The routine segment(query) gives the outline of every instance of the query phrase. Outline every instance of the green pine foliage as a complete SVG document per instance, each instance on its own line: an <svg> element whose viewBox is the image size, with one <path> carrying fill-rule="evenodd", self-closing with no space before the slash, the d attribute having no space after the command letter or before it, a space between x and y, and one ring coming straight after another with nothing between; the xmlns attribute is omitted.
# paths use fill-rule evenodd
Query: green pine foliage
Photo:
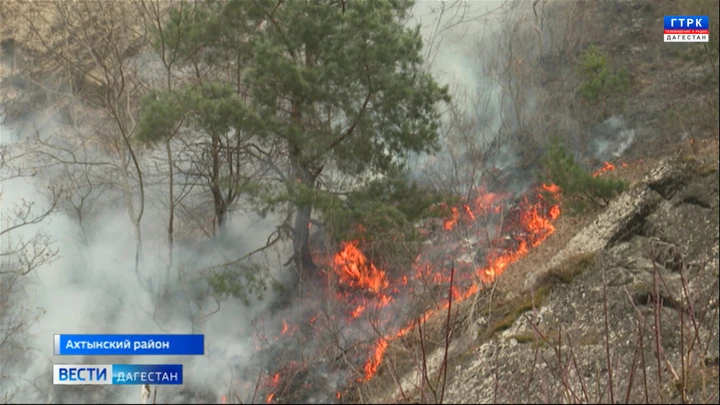
<svg viewBox="0 0 720 405"><path fill-rule="evenodd" d="M269 287L269 279L268 268L262 264L254 263L232 263L210 269L203 274L205 280L208 284L210 289L209 293L220 301L230 297L237 299L248 305L252 299L262 300Z"/></svg>
<svg viewBox="0 0 720 405"><path fill-rule="evenodd" d="M552 137L546 148L545 154L542 160L542 181L558 185L562 190L563 202L573 213L580 214L589 209L607 205L609 201L627 188L627 183L621 180L605 177L593 177L591 172L587 171L578 164L572 154L568 152L558 137Z"/></svg>
<svg viewBox="0 0 720 405"><path fill-rule="evenodd" d="M609 113L609 105L610 99L616 96L621 95L628 90L630 83L629 77L626 71L622 69L618 70L611 70L608 55L602 52L595 46L590 46L583 54L578 69L581 79L578 89L578 93L587 101L592 105L601 105L606 117Z"/></svg>
<svg viewBox="0 0 720 405"><path fill-rule="evenodd" d="M175 90L170 94L154 93L147 97L142 112L142 138L155 142L172 133L186 119L210 134L231 130L248 137L248 146L262 152L275 152L277 147L286 148L286 153L274 155L277 168L292 166L298 172L315 171L330 164L340 172L357 178L388 174L398 169L409 152L432 152L438 149L439 103L450 101L447 87L439 85L422 66L422 43L419 28L409 29L403 24L414 2L406 0L360 0L345 4L330 2L290 2L232 0L225 2L200 3L193 7L173 8L164 30L154 32L165 41L157 41L157 51L167 53L168 47L178 51L172 55L177 65L199 63L236 66L238 82L232 84L212 84ZM273 205L307 197L295 185L296 178L302 178L304 187L317 190L296 173L286 178L284 198L278 198L277 188L266 188L271 194L257 200Z"/></svg>
<svg viewBox="0 0 720 405"><path fill-rule="evenodd" d="M187 87L171 92L156 90L149 93L141 102L142 114L140 122L138 136L141 140L149 142L156 142L172 136L180 125L184 125L190 127L214 137L222 136L236 128L251 129L258 124L258 117L254 116L252 111L235 93L228 85L216 83L207 83L199 86Z"/></svg>
<svg viewBox="0 0 720 405"><path fill-rule="evenodd" d="M448 88L437 83L423 65L423 45L419 29L406 26L414 0L357 0L350 2L320 1L231 0L174 4L163 29L152 31L156 51L175 67L197 72L214 72L193 85L177 86L168 92L155 92L144 100L140 125L140 137L150 143L169 139L183 127L211 137L242 137L235 161L248 162L248 166L268 168L261 178L243 179L242 201L249 201L252 209L261 214L272 212L294 212L301 218L309 218L315 209L338 237L361 222L376 239L393 227L412 234L413 224L429 203L413 185L395 182L407 154L431 152L438 150L441 105L449 101ZM329 170L347 180L341 187L330 181L322 181ZM303 219L293 226L296 236L308 231ZM298 245L308 238L294 237L294 252L307 252ZM366 179L389 178L385 183ZM237 186L221 181L224 187Z"/></svg>
<svg viewBox="0 0 720 405"><path fill-rule="evenodd" d="M317 209L326 221L326 227L335 243L350 240L362 240L366 251L374 253L373 260L379 263L392 262L396 265L409 265L413 258L419 253L420 243L424 241L424 236L418 231L417 224L429 219L444 217L447 213L439 208L453 203L448 197L434 190L419 185L415 182L408 179L405 173L401 172L391 176L374 180L362 187L344 195L325 199L317 204Z"/></svg>

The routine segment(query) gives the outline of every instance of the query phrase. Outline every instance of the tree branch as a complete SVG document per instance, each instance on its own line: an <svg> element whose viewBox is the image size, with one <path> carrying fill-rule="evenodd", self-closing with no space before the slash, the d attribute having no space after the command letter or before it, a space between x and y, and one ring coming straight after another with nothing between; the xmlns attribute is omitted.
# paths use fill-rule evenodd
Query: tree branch
<svg viewBox="0 0 720 405"><path fill-rule="evenodd" d="M372 96L372 92L369 85L368 88L368 92L361 108L356 118L353 123L348 129L347 131L332 141L328 146L324 152L329 152L353 133L356 127L363 115L370 100Z"/></svg>

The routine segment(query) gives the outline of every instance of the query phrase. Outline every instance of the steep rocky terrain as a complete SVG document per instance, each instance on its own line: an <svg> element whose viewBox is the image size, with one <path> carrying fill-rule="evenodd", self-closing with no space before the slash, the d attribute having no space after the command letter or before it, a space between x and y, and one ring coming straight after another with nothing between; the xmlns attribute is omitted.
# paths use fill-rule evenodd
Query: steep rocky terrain
<svg viewBox="0 0 720 405"><path fill-rule="evenodd" d="M616 401L644 402L647 388L650 401L661 399L671 402L691 401L700 402L718 396L718 172L716 155L706 162L679 157L662 159L642 182L621 196L578 233L542 268L534 286L515 295L541 295L534 308L529 308L492 336L478 339L457 363L451 362L451 379L446 398L461 403L514 402L599 402L609 400L611 388ZM486 316L473 320L481 335L490 326Z"/></svg>
<svg viewBox="0 0 720 405"><path fill-rule="evenodd" d="M438 314L427 322L423 345L418 345L418 333L391 344L379 373L362 387L360 401L477 403L502 402L718 402L718 238L719 226L717 100L717 60L691 60L686 44L662 44L657 19L671 11L680 13L667 1L577 2L598 5L588 15L592 17L571 49L543 59L543 90L553 95L548 101L546 116L578 121L581 144L591 166L601 164L603 159L629 161L629 167L607 174L627 180L632 186L603 209L581 217L561 216L556 233L524 259L511 266L493 286L452 307L451 315ZM61 65L25 63L6 56L25 53L29 61L50 58L19 39L30 33L2 31L2 100L7 113L20 115L39 105L50 104L75 124L83 122L63 104L65 97L104 93L102 86L86 77L73 78L67 88L48 90ZM623 96L622 114L601 118L592 115L573 96L578 80L570 73L582 50L592 43L611 56L613 66L627 66L632 80L632 93ZM400 376L388 365L406 363ZM94 99L86 96L85 103L91 111ZM445 329L452 329L445 348ZM81 48L69 47L67 52L82 52ZM608 21L618 22L610 31ZM52 43L62 46L63 37ZM354 401L350 394L342 400ZM36 79L47 76L46 83Z"/></svg>
<svg viewBox="0 0 720 405"><path fill-rule="evenodd" d="M516 403L681 402L716 402L718 393L718 254L719 244L718 143L716 139L695 155L678 153L655 160L641 178L603 210L583 218L558 222L558 233L506 271L493 287L479 293L471 302L459 302L449 315L441 314L426 322L424 338L408 337L391 353L387 371L375 383L384 401L435 403ZM444 335L449 325L452 337L446 349ZM406 368L398 367L404 360L411 364Z"/></svg>
<svg viewBox="0 0 720 405"><path fill-rule="evenodd" d="M579 217L562 216L557 225L557 233L524 259L510 267L492 288L482 292L469 303L459 303L453 314L428 321L428 330L436 333L428 344L437 349L412 359L401 385L390 374L382 398L404 402L512 403L601 402L718 402L718 168L717 55L686 44L666 44L661 41L657 22L662 16L702 6L701 2L671 2L616 1L595 8L577 41L606 50L614 65L628 68L633 89L614 105L623 112L581 132L582 148L590 155L615 162L618 169L607 174L628 181L632 186L599 212ZM544 86L561 105L577 83L560 80L577 60L575 56L551 55L542 59L546 70ZM448 323L454 337L446 351L443 337ZM583 105L570 105L571 111L581 112ZM701 56L701 61L692 60L691 54ZM555 113L554 102L547 114Z"/></svg>

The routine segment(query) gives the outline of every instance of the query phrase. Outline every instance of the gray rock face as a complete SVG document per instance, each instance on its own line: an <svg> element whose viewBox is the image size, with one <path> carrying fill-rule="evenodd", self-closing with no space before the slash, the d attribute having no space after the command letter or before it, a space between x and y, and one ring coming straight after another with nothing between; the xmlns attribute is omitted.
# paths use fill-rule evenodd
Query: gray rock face
<svg viewBox="0 0 720 405"><path fill-rule="evenodd" d="M616 241L633 233L642 222L658 205L663 198L669 198L675 189L683 185L687 177L688 167L677 159L669 157L660 161L643 180L640 184L617 197L597 218L594 222L572 238L564 249L559 252L548 262L547 268L555 267L570 257L581 254L599 251Z"/></svg>
<svg viewBox="0 0 720 405"><path fill-rule="evenodd" d="M663 160L637 185L614 200L596 220L573 237L544 267L547 271L573 257L594 252L594 264L569 282L553 286L541 308L519 315L509 328L482 340L451 364L444 402L471 403L597 402L613 400L617 402L665 401L670 403L707 401L718 394L718 239L719 225L717 168L703 170L678 158L668 158Z"/></svg>

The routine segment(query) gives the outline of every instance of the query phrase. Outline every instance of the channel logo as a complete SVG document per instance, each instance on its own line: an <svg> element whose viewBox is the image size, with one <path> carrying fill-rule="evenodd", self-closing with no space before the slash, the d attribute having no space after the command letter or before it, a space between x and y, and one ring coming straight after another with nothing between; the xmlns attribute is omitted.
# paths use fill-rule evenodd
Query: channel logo
<svg viewBox="0 0 720 405"><path fill-rule="evenodd" d="M182 365L176 364L156 364L152 365L142 364L115 364L109 365L87 364L54 364L53 369L53 385L143 385L147 384L158 385L181 385L183 381L182 370Z"/></svg>
<svg viewBox="0 0 720 405"><path fill-rule="evenodd" d="M709 42L709 16L664 16L664 42Z"/></svg>

